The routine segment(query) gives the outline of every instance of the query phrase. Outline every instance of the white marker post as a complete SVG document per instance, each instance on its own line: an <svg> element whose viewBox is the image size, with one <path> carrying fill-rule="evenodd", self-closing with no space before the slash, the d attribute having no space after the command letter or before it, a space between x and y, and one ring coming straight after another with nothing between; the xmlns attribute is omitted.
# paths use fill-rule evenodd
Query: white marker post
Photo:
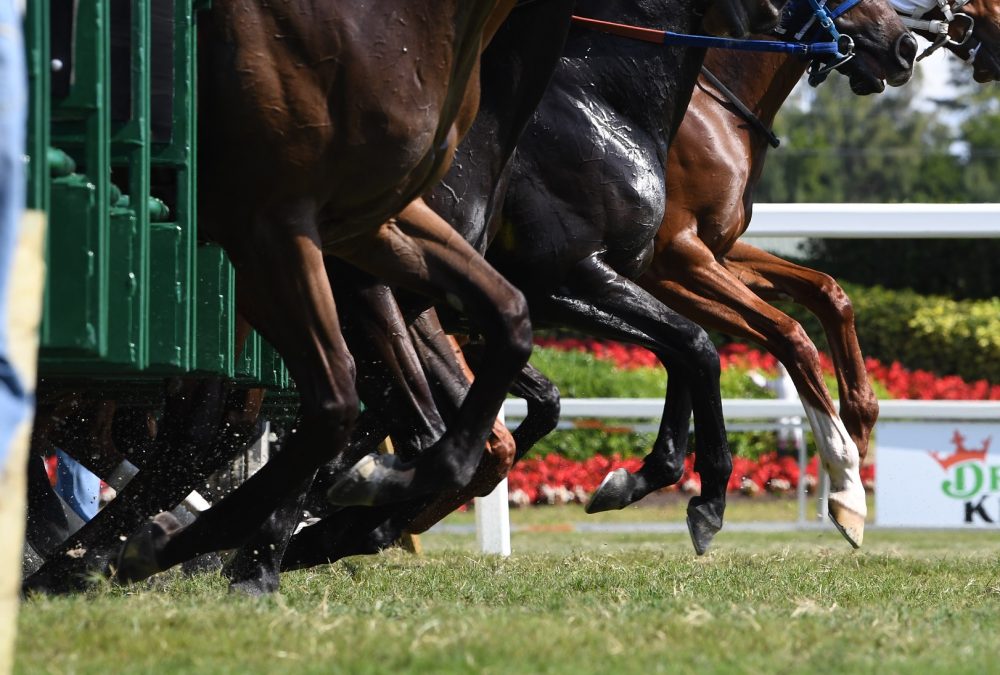
<svg viewBox="0 0 1000 675"><path fill-rule="evenodd" d="M509 508L508 499L508 482L505 477L488 496L475 498L474 507L476 520L477 540L480 551L484 553L505 556L511 555ZM504 409L501 408L498 418L501 422L505 422Z"/></svg>

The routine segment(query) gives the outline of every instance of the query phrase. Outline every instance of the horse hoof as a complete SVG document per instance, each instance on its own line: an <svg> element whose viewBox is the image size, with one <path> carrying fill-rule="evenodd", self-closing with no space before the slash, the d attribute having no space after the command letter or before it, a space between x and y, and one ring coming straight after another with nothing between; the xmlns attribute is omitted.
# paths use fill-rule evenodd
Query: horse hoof
<svg viewBox="0 0 1000 675"><path fill-rule="evenodd" d="M828 511L831 521L845 539L856 549L860 548L863 542L865 522L865 516L830 499L828 503Z"/></svg>
<svg viewBox="0 0 1000 675"><path fill-rule="evenodd" d="M181 525L173 515L164 511L138 529L124 544L119 555L114 572L114 578L123 583L141 581L163 570L158 561L158 556L173 533L181 529Z"/></svg>
<svg viewBox="0 0 1000 675"><path fill-rule="evenodd" d="M331 486L326 493L327 501L331 504L339 506L375 506L384 483L388 481L391 475L397 471L396 467L401 461L397 456L371 453L361 459Z"/></svg>
<svg viewBox="0 0 1000 675"><path fill-rule="evenodd" d="M637 482L636 478L624 468L620 468L614 471L609 472L591 496L585 507L585 512L589 514L612 510L619 510L631 504L633 492Z"/></svg>
<svg viewBox="0 0 1000 675"><path fill-rule="evenodd" d="M708 550L716 534L722 529L725 504L716 502L700 501L698 497L694 497L688 504L686 521L689 534L697 555L704 555Z"/></svg>

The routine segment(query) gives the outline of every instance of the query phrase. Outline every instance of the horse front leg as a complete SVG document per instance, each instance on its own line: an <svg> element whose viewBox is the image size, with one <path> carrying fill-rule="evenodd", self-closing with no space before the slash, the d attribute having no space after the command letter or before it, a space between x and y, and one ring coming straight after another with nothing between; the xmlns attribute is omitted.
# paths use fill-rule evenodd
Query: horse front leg
<svg viewBox="0 0 1000 675"><path fill-rule="evenodd" d="M374 237L360 239L337 251L337 255L385 281L447 303L470 318L484 336L486 353L483 365L462 403L458 415L439 441L411 462L394 455L369 455L352 468L328 493L331 503L373 505L407 500L418 496L466 485L477 469L495 419L514 378L526 362L531 350L531 332L526 303L521 295L445 222L419 199L408 206L396 221L387 222Z"/></svg>
<svg viewBox="0 0 1000 675"><path fill-rule="evenodd" d="M635 502L655 490L677 482L682 475L690 414L693 410L696 429L696 468L702 479L702 494L691 499L688 506L688 523L693 545L699 555L705 552L714 536L722 527L728 483L732 468L721 404L719 358L704 330L666 306L632 281L619 275L601 260L591 257L579 263L566 290L532 304L533 311L553 325L570 327L594 335L644 346L654 352L670 374L659 433L639 472L616 471L608 475L587 506L589 512L620 508Z"/></svg>
<svg viewBox="0 0 1000 675"><path fill-rule="evenodd" d="M858 449L839 418L823 378L817 349L799 324L766 302L746 287L742 280L717 261L712 253L698 241L692 242L675 242L671 247L672 256L658 260L639 282L663 301L704 326L756 342L776 356L788 370L802 399L824 463L831 476L830 516L852 547L862 544L867 508L859 471L860 461Z"/></svg>
<svg viewBox="0 0 1000 675"><path fill-rule="evenodd" d="M871 434L878 416L878 401L870 384L855 328L854 312L850 299L836 281L828 275L787 261L748 244L738 242L722 262L739 276L746 276L748 287L766 300L787 296L810 311L820 320L828 340L839 386L840 416L848 432L857 445L862 461L867 456Z"/></svg>
<svg viewBox="0 0 1000 675"><path fill-rule="evenodd" d="M160 523L149 523L126 543L119 561L118 576L125 580L139 580L201 554L240 547L287 497L303 486L321 465L343 451L357 415L358 401L354 386L354 364L341 334L336 308L323 261L311 206L290 204L283 208L280 222L257 218L226 249L237 271L238 301L242 315L280 352L296 383L302 399L297 432L289 438L283 451L270 459L257 473L183 529L174 532Z"/></svg>

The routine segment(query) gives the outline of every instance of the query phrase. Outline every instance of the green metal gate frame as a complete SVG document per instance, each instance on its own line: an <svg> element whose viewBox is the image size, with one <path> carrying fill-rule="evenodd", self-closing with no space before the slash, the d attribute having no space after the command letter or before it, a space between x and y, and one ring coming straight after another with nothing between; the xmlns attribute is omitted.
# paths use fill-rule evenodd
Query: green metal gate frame
<svg viewBox="0 0 1000 675"><path fill-rule="evenodd" d="M49 214L48 274L41 333L40 374L43 378L152 380L184 373L217 374L277 390L293 388L288 373L274 349L252 332L240 357L235 357L235 271L218 245L199 243L197 233L197 33L197 12L208 4L199 0L129 0L129 112L127 120L112 119L111 82L112 21L110 0L90 0L74 3L69 91L60 97L52 94L51 0L31 0L25 22L30 88L28 205ZM151 76L153 71L152 14L153 7L172 13L170 67L172 80L169 140L152 138ZM173 213L154 193L153 171L174 177Z"/></svg>

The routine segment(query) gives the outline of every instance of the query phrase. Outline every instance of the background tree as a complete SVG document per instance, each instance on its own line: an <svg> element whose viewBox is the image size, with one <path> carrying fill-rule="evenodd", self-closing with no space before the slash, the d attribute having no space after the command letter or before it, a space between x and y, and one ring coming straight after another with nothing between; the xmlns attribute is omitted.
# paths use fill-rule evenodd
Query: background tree
<svg viewBox="0 0 1000 675"><path fill-rule="evenodd" d="M846 77L832 77L817 90L800 85L776 122L775 129L782 139L782 147L771 153L755 198L761 202L991 202L1000 198L994 178L1000 174L1000 100L997 89L976 84L967 69L953 71L953 96L919 101L919 68L912 83L877 96L857 97L850 91ZM1000 240L811 240L802 252L804 261L842 280L961 297L994 297L1000 289Z"/></svg>

